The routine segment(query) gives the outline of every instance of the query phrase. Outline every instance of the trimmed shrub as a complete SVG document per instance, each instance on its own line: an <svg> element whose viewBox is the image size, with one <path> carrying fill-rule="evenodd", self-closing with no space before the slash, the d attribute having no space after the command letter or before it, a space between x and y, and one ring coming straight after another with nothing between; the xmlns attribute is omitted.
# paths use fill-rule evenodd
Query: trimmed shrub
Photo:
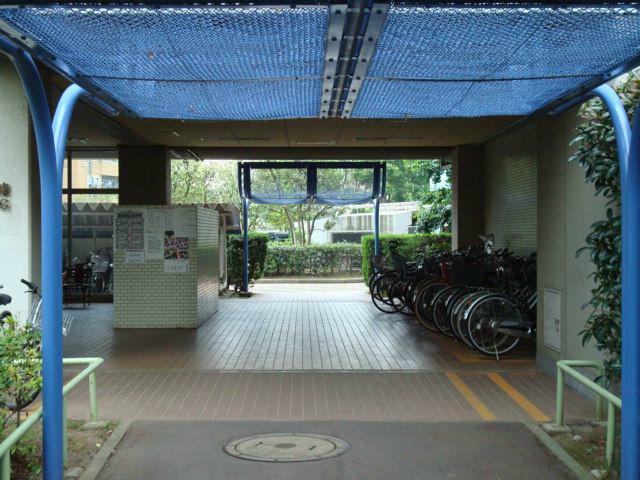
<svg viewBox="0 0 640 480"><path fill-rule="evenodd" d="M284 276L289 275L295 276L312 275L328 275L343 272L359 271L362 261L361 256L363 252L359 243L345 243L298 245L293 245L271 242L268 246L267 260L264 274Z"/></svg>
<svg viewBox="0 0 640 480"><path fill-rule="evenodd" d="M447 233L439 234L386 234L380 235L380 250L384 259L390 256L389 241L395 241L399 244L396 252L406 257L408 261L415 261L423 257L437 252L448 251L451 249L451 234ZM362 269L363 277L366 283L372 272L371 259L374 251L374 235L367 235L362 237Z"/></svg>
<svg viewBox="0 0 640 480"><path fill-rule="evenodd" d="M263 276L264 272L267 253L267 245L269 241L268 235L263 233L249 232L249 275L250 281L259 279ZM227 249L229 282L238 290L242 284L243 235L228 235Z"/></svg>

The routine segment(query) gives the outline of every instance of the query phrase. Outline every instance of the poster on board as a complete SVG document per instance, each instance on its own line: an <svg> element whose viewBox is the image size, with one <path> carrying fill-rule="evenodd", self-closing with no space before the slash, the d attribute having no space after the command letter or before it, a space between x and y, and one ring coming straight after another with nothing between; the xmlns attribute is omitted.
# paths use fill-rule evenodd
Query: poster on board
<svg viewBox="0 0 640 480"><path fill-rule="evenodd" d="M189 273L189 237L180 236L176 236L174 231L165 231L164 238L164 273Z"/></svg>
<svg viewBox="0 0 640 480"><path fill-rule="evenodd" d="M163 234L164 231L167 230L166 224L166 220L168 216L168 211L165 209L148 209L146 215L145 232L148 233ZM170 226L167 228L171 228Z"/></svg>
<svg viewBox="0 0 640 480"><path fill-rule="evenodd" d="M115 242L115 249L122 250L144 250L144 213L140 211L129 210L116 213L115 226L116 235Z"/></svg>
<svg viewBox="0 0 640 480"><path fill-rule="evenodd" d="M124 263L144 263L145 259L145 246L144 241L145 219L144 212L139 210L129 210L116 212L115 225L115 233L114 244L115 250L124 250Z"/></svg>
<svg viewBox="0 0 640 480"><path fill-rule="evenodd" d="M147 261L152 260L164 260L164 233L147 233L145 236L145 258Z"/></svg>

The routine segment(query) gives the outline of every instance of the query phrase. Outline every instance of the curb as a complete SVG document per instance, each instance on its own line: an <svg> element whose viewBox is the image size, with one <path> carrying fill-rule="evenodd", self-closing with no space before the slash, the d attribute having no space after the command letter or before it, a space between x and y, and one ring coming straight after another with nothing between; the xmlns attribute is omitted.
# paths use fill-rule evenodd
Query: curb
<svg viewBox="0 0 640 480"><path fill-rule="evenodd" d="M124 421L116 428L98 452L90 464L80 477L79 480L95 480L100 473L128 429L131 423L130 421Z"/></svg>

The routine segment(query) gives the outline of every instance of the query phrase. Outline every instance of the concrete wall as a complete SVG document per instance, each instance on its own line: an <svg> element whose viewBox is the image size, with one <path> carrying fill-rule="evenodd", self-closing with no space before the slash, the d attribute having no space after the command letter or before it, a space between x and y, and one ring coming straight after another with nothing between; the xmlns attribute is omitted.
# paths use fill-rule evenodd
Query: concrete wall
<svg viewBox="0 0 640 480"><path fill-rule="evenodd" d="M477 242L480 234L484 233L484 172L483 151L482 147L461 146L456 148L451 156L452 200L452 248L456 249Z"/></svg>
<svg viewBox="0 0 640 480"><path fill-rule="evenodd" d="M23 277L40 283L39 277L33 277L38 270L33 263L39 260L37 236L40 228L33 228L32 224L39 222L38 193L38 185L31 180L38 174L32 170L29 118L28 106L22 85L12 65L4 56L0 60L0 146L0 184L8 184L11 190L10 197L4 197L10 204L9 210L0 210L0 284L4 285L2 292L10 295L14 299L7 308L22 319L26 317L30 305L33 299L24 293L25 287L18 281Z"/></svg>
<svg viewBox="0 0 640 480"><path fill-rule="evenodd" d="M171 162L169 158L167 147L159 146L148 147L128 146L118 146L119 205L169 205L171 189Z"/></svg>
<svg viewBox="0 0 640 480"><path fill-rule="evenodd" d="M593 282L589 276L594 268L586 253L576 258L576 251L585 245L585 239L593 222L606 217L605 203L601 197L596 197L593 185L586 183L584 171L578 164L567 162L574 150L568 145L575 136L575 127L579 121L576 108L559 116L547 118L539 124L538 133L538 285L539 292L538 315L538 360L546 369L552 369L556 360L580 358L599 360L603 357L591 344L583 347L579 332L583 329L589 312L581 307L589 300ZM561 296L560 353L544 345L544 297L543 292L545 288L559 291Z"/></svg>
<svg viewBox="0 0 640 480"><path fill-rule="evenodd" d="M485 169L484 214L486 231L495 233L498 247L507 246L520 254L538 250L538 312L537 359L542 368L555 373L555 361L559 359L589 359L600 360L603 356L591 345L583 346L579 332L583 329L589 312L581 307L588 301L593 283L589 276L594 268L587 255L576 257L577 250L585 245L585 239L593 222L604 217L606 210L602 198L596 197L593 186L586 183L583 169L577 164L568 162L573 150L569 144L575 135L574 129L578 122L576 108L556 117L547 117L485 145ZM560 348L557 352L545 343L545 315L544 289L560 292Z"/></svg>

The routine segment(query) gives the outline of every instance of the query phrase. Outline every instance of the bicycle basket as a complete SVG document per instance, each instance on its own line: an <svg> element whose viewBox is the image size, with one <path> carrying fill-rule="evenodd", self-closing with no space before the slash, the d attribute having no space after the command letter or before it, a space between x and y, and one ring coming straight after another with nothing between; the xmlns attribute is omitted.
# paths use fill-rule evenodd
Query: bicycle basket
<svg viewBox="0 0 640 480"><path fill-rule="evenodd" d="M443 263L441 267L444 281L451 284L470 285L480 285L486 280L486 272L479 265L471 263L459 263L449 264Z"/></svg>
<svg viewBox="0 0 640 480"><path fill-rule="evenodd" d="M26 323L33 325L35 328L42 329L42 303L40 299L33 301L31 310L28 318ZM63 313L62 318L62 331L63 337L67 336L70 330L71 326L73 322L73 317L67 313Z"/></svg>
<svg viewBox="0 0 640 480"><path fill-rule="evenodd" d="M407 263L407 259L403 256L397 253L393 252L391 254L392 264L394 269L400 271L404 271L406 268Z"/></svg>

